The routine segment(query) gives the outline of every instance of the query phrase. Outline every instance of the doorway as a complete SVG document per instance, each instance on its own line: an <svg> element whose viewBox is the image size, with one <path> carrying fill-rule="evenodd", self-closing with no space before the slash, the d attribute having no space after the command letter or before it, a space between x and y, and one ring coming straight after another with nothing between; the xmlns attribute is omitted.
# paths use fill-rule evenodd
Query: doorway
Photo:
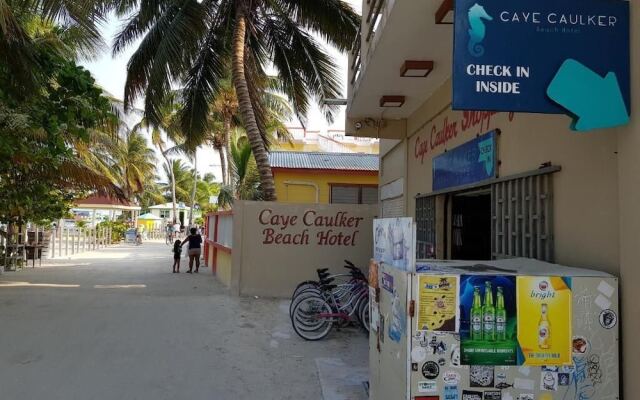
<svg viewBox="0 0 640 400"><path fill-rule="evenodd" d="M482 189L452 195L451 224L451 258L461 260L491 260L491 192L490 188L482 188Z"/></svg>

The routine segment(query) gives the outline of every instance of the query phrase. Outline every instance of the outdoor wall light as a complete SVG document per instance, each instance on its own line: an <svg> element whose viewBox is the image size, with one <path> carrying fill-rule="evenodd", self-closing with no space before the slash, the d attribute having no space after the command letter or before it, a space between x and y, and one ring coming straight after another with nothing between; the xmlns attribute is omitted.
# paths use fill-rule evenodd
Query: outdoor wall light
<svg viewBox="0 0 640 400"><path fill-rule="evenodd" d="M432 72L434 65L434 61L424 61L406 60L403 64L401 68L400 75L403 77L426 77Z"/></svg>
<svg viewBox="0 0 640 400"><path fill-rule="evenodd" d="M435 24L453 24L454 20L453 0L444 0L441 4L435 14Z"/></svg>
<svg viewBox="0 0 640 400"><path fill-rule="evenodd" d="M405 100L405 96L382 96L380 99L380 107L400 107L404 104Z"/></svg>

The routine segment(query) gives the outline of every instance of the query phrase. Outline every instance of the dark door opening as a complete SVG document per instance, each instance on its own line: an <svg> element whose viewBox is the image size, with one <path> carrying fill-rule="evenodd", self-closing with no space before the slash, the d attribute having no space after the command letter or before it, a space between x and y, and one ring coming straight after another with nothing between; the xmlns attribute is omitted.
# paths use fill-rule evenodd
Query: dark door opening
<svg viewBox="0 0 640 400"><path fill-rule="evenodd" d="M451 247L452 259L467 260L491 260L491 193L489 188L477 191L452 195Z"/></svg>

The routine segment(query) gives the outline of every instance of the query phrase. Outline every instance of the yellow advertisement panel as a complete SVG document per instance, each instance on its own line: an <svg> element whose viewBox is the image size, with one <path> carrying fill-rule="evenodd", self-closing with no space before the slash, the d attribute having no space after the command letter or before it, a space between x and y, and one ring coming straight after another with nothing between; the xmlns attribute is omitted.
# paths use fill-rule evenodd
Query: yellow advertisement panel
<svg viewBox="0 0 640 400"><path fill-rule="evenodd" d="M418 304L417 330L441 331L446 332L457 332L459 327L458 306L458 278L454 276L445 276L419 275Z"/></svg>
<svg viewBox="0 0 640 400"><path fill-rule="evenodd" d="M517 336L524 360L523 364L539 366L567 365L572 363L571 354L571 326L572 320L571 307L572 303L571 284L571 278L563 277L530 277L518 276L517 281Z"/></svg>

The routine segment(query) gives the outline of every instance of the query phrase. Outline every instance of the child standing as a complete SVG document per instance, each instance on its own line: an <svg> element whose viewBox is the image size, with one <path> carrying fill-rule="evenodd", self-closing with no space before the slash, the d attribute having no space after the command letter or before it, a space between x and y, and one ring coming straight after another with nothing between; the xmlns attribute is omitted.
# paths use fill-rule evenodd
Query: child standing
<svg viewBox="0 0 640 400"><path fill-rule="evenodd" d="M181 253L182 249L181 242L180 240L176 240L174 243L173 250L172 250L174 254L173 273L179 273L180 261Z"/></svg>

